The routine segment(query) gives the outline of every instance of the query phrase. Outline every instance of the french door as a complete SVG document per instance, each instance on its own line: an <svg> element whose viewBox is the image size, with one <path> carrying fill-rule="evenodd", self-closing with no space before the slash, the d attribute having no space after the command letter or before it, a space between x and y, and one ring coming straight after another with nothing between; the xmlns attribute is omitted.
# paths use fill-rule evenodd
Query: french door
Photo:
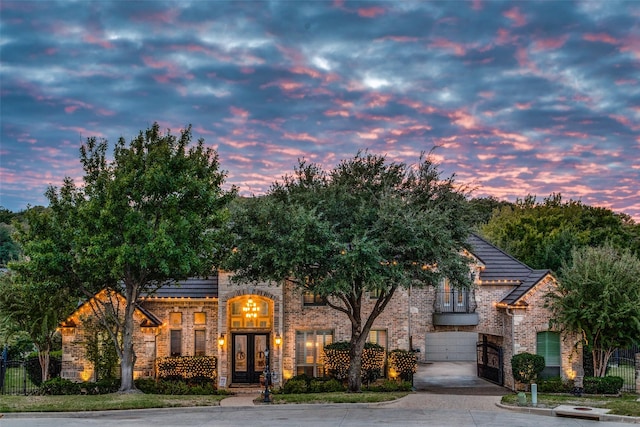
<svg viewBox="0 0 640 427"><path fill-rule="evenodd" d="M234 333L232 336L232 352L233 356L232 367L232 383L249 383L247 384L259 383L260 377L265 369L266 365L266 350L268 349L269 333Z"/></svg>

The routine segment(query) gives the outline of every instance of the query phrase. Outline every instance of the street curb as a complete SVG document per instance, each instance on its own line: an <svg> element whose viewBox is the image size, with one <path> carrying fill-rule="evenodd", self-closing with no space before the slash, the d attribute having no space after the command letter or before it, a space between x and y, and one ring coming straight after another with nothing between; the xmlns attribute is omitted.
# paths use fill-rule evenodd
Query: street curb
<svg viewBox="0 0 640 427"><path fill-rule="evenodd" d="M496 403L497 407L515 412L532 414L555 417L554 408L544 408L524 407L505 405L501 403ZM599 421L617 422L635 424L640 424L640 417L635 417L610 414L605 414L600 416Z"/></svg>

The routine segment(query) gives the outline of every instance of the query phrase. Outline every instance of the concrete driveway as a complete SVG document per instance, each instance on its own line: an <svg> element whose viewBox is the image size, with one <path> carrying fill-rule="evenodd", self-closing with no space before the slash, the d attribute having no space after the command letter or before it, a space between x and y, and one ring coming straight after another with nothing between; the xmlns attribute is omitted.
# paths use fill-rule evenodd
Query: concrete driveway
<svg viewBox="0 0 640 427"><path fill-rule="evenodd" d="M475 362L435 362L431 363L418 363L417 373L414 376L414 386L417 391L421 391L440 394L473 395L500 396L510 393L510 390L477 377Z"/></svg>

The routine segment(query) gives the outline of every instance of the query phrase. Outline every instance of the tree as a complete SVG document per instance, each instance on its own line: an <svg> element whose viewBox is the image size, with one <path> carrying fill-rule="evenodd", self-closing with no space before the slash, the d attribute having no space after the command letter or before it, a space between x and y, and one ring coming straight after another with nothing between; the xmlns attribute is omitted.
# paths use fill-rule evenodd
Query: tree
<svg viewBox="0 0 640 427"><path fill-rule="evenodd" d="M18 259L20 252L18 245L12 240L11 233L13 232L13 228L9 225L0 222L0 266L6 266L8 262L14 260Z"/></svg>
<svg viewBox="0 0 640 427"><path fill-rule="evenodd" d="M31 282L25 277L10 271L9 273L0 276L0 314L4 320L14 325L14 330L25 331L37 349L43 382L49 378L49 364L50 354L59 323L72 312L74 305L74 299L63 289L53 282L35 283Z"/></svg>
<svg viewBox="0 0 640 427"><path fill-rule="evenodd" d="M551 325L567 331L580 334L585 345L592 349L594 376L604 376L609 358L616 348L624 348L639 344L640 336L640 259L628 250L619 250L608 243L601 247L589 247L574 249L571 262L565 262L560 270L557 290L548 295L548 302L553 314Z"/></svg>
<svg viewBox="0 0 640 427"><path fill-rule="evenodd" d="M81 146L80 157L84 172L84 185L78 188L71 178L66 178L61 188L51 187L47 192L56 239L49 239L46 234L32 236L31 252L25 251L33 262L41 266L43 274L64 281L84 295L111 336L120 361L121 375L121 392L134 391L133 370L136 359L133 345L134 311L141 295L149 293L170 282L193 276L210 274L220 254L221 230L227 217L226 206L235 195L235 187L226 192L221 189L226 174L219 170L218 154L212 149L205 147L203 139L191 146L191 127L183 130L178 138L169 132L163 135L155 122L152 127L142 132L128 144L121 137L115 146L113 160L107 161L107 141L90 138ZM122 295L125 302L121 313L114 309L111 297L102 304L92 295L104 288Z"/></svg>
<svg viewBox="0 0 640 427"><path fill-rule="evenodd" d="M636 224L628 215L615 213L609 209L587 206L578 201L570 200L565 202L560 194L552 194L541 202L536 202L536 197L530 195L512 205L507 205L496 211L489 222L481 228L482 234L494 244L531 267L538 269L550 269L557 272L563 261L569 261L573 247L596 246L605 241L609 241L618 248L629 248L634 254L640 254L640 224Z"/></svg>
<svg viewBox="0 0 640 427"><path fill-rule="evenodd" d="M470 226L461 220L468 206L463 188L457 187L453 177L441 179L436 165L428 158L421 157L419 164L412 166L401 163L387 163L385 157L359 152L354 158L342 162L331 171L325 172L317 165L301 161L292 176L285 176L282 183L276 182L266 196L244 200L233 210L231 231L235 238L235 247L227 261L227 269L235 271L234 280L240 282L289 280L298 287L326 298L328 306L344 314L351 323L349 382L349 391L359 391L361 387L361 359L364 346L374 321L384 310L399 287L436 285L447 276L455 286L466 287L470 285L468 261L462 254ZM368 313L365 309L364 296L374 290L379 296Z"/></svg>

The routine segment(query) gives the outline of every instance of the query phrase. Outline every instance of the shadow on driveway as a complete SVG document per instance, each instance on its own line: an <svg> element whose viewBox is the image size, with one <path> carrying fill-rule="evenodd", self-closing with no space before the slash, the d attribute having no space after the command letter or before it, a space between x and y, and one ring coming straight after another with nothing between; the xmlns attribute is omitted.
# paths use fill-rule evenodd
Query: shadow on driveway
<svg viewBox="0 0 640 427"><path fill-rule="evenodd" d="M497 385L478 377L476 373L476 366L475 362L434 362L430 363L419 363L414 378L414 388L418 391L440 394L474 395L495 396L500 396L511 393L509 389Z"/></svg>

